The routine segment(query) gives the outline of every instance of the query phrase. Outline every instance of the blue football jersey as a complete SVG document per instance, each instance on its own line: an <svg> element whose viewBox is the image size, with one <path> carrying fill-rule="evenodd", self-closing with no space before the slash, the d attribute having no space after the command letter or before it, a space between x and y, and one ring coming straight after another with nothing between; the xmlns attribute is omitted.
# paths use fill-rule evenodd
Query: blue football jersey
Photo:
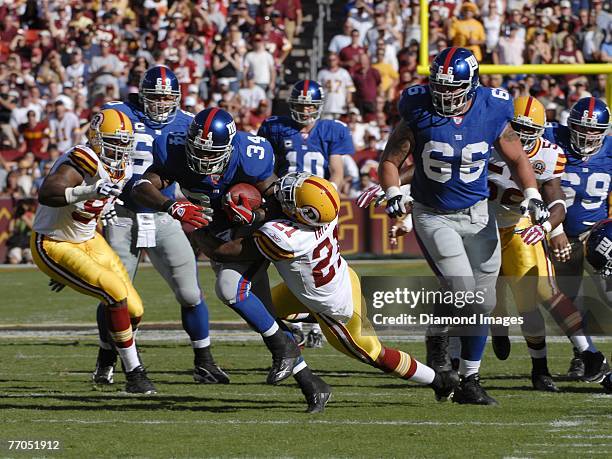
<svg viewBox="0 0 612 459"><path fill-rule="evenodd" d="M587 230L595 223L608 217L609 207L609 196L612 191L612 136L607 136L600 150L594 155L585 159L575 153L571 145L569 128L555 123L550 123L546 128L544 136L547 140L557 143L566 153L567 161L561 183L562 188L566 196L566 205L567 211L565 220L563 224L565 232L569 237L576 237Z"/></svg>
<svg viewBox="0 0 612 459"><path fill-rule="evenodd" d="M416 143L413 149L415 169L412 185L412 196L416 201L433 208L449 211L467 208L488 197L487 174L487 164L495 141L500 137L508 122L512 119L514 111L510 95L505 90L478 87L469 111L461 117L443 117L436 114L431 99L429 86L414 86L404 90L399 101L399 112L405 122L409 124L415 136Z"/></svg>
<svg viewBox="0 0 612 459"><path fill-rule="evenodd" d="M134 131L134 151L132 158L134 172L132 178L126 185L120 198L126 207L135 212L145 212L150 213L155 211L139 206L130 196L130 192L134 183L139 179L153 162L152 152L154 139L160 136L173 132L187 132L194 115L178 109L173 121L166 124L159 124L149 119L143 111L134 94L129 96L127 102L110 102L104 105L102 109L111 108L118 109L129 117L132 123ZM170 198L174 198L177 185L173 184L162 190L162 193Z"/></svg>
<svg viewBox="0 0 612 459"><path fill-rule="evenodd" d="M266 138L273 146L276 163L276 173L279 177L289 172L300 172L304 171L326 179L330 177L329 166L329 156L335 154L354 154L354 147L349 129L345 123L333 120L317 120L313 128L305 139L300 130L302 126L289 117L281 116L272 116L264 121L257 134Z"/></svg>
<svg viewBox="0 0 612 459"><path fill-rule="evenodd" d="M230 222L222 208L222 198L233 184L240 183L256 184L270 177L274 172L274 155L272 147L266 139L238 130L232 141L233 148L227 168L222 175L202 175L194 172L188 167L185 149L187 133L170 133L155 139L153 146L153 170L165 179L178 183L184 195L192 202L198 204L209 201L214 211L211 227L215 232L222 231L230 226Z"/></svg>

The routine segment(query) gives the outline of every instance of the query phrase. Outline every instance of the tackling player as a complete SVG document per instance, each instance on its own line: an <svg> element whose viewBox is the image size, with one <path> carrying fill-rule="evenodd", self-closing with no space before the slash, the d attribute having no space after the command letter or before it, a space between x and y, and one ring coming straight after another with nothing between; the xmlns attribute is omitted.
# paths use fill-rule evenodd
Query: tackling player
<svg viewBox="0 0 612 459"><path fill-rule="evenodd" d="M510 286L518 311L525 319L521 326L532 361L531 379L534 389L552 392L559 392L548 370L544 320L537 305L541 303L580 352L587 365L584 380L596 380L602 377L606 370L602 367L601 354L589 346L584 332L582 318L570 299L561 292L556 284L546 238L549 234L551 246L557 247L565 245L562 222L565 217L565 204L560 182L566 160L561 148L541 138L545 128L545 107L536 99L530 96L521 96L514 100L514 117L511 124L518 135L534 172L543 197L551 213L550 219L541 225L532 225L529 218L522 216L519 206L523 196L512 178L508 166L495 152L488 165L490 194L489 199L496 213L500 236L502 255L500 275L498 282L498 302L495 315L504 315L505 305L505 285ZM506 328L493 333L493 347L497 356L503 360L509 356L510 346Z"/></svg>
<svg viewBox="0 0 612 459"><path fill-rule="evenodd" d="M342 155L354 155L354 148L350 132L346 124L336 120L320 120L325 100L325 94L321 85L315 80L301 80L294 85L288 100L291 117L281 116L273 116L265 120L257 133L270 142L274 150L276 175L280 177L288 173L304 171L329 180L337 190L342 187L344 180L344 168ZM306 338L306 347L322 347L321 327L314 323ZM292 328L298 336L303 336L301 324L296 323Z"/></svg>
<svg viewBox="0 0 612 459"><path fill-rule="evenodd" d="M432 269L440 278L442 286L453 291L483 291L484 302L464 307L465 312L475 314L489 314L495 305L495 286L501 262L499 239L494 215L488 208L487 165L493 145L505 160L524 198L520 206L523 212L532 211L538 224L548 219L548 211L542 201L531 165L523 151L519 138L510 125L514 110L509 94L504 90L479 87L478 61L468 49L452 47L444 50L432 61L429 86L414 86L403 90L399 105L401 120L392 133L383 153L379 168L379 176L387 200L386 211L390 217L401 217L412 209L415 233L422 250ZM497 404L480 385L479 369L488 334L487 325L480 325L462 333L472 335L461 337L462 348L459 372L462 380L453 397L455 402L473 404ZM431 329L427 339L428 363L437 371L452 371L448 350L448 330L440 327ZM400 191L399 169L411 152L415 163L411 197ZM433 312L438 315L450 315L461 311L447 311L440 307Z"/></svg>
<svg viewBox="0 0 612 459"><path fill-rule="evenodd" d="M229 262L246 259L261 263L265 259L273 262L284 282L273 288L272 293L273 304L278 317L286 318L296 314L309 313L317 320L330 344L341 352L364 363L401 378L432 387L438 400L448 398L454 388L454 380L446 373L436 374L433 369L419 362L408 354L383 345L373 331L368 321L362 296L359 278L340 254L338 238L338 217L340 200L337 192L330 182L305 172L292 172L280 179L275 188L275 195L288 218L275 218L263 224L251 237L235 239L210 250L210 256ZM362 335L362 329L368 329L368 336Z"/></svg>
<svg viewBox="0 0 612 459"><path fill-rule="evenodd" d="M130 318L139 321L143 313L142 303L120 259L96 230L99 215L114 204L126 183L130 180L132 173L129 157L133 149L133 128L129 118L117 110L106 108L92 118L87 134L88 144L75 146L58 159L39 190L39 207L36 213L31 240L31 249L35 263L46 274L50 276L53 290L61 290L65 284L80 292L101 299L110 336L122 360L126 374L126 391L132 393L155 394L155 388L148 378L137 354Z"/></svg>
<svg viewBox="0 0 612 459"><path fill-rule="evenodd" d="M571 108L567 126L552 124L545 129L544 137L560 146L566 154L567 162L561 184L566 197L567 216L564 223L565 247L554 252L554 264L560 288L572 301L580 296L584 267L584 242L592 225L611 215L610 202L610 195L612 191L612 139L607 134L610 124L610 112L605 102L592 96L578 100ZM612 282L599 276L592 276L594 282L605 304L612 304ZM575 349L568 376L581 379L584 375L584 365L579 350ZM586 263L586 269L591 270L590 264ZM577 302L579 308L584 306ZM587 312L582 310L583 315Z"/></svg>
<svg viewBox="0 0 612 459"><path fill-rule="evenodd" d="M191 124L188 133L169 133L155 139L153 151L154 162L132 189L132 195L138 204L167 213L176 219L205 230L195 232L197 241L201 246L212 240L227 240L237 229L235 224L252 225L264 220L266 213L264 209L252 210L248 201L241 195L236 203L227 191L234 183L249 183L254 185L264 197L271 198L276 177L273 172L274 160L271 146L264 138L236 130L234 121L230 114L218 108L211 108L198 113ZM320 410L320 394L329 392L329 387L310 371L303 360L296 344L279 326L266 308L260 298L265 298L270 296L266 264L248 262L220 263L213 260L212 265L217 277L215 287L218 297L235 311L255 330L260 333L273 358L273 364L267 379L269 384L277 384L293 374L307 396L310 411ZM177 202L159 192L173 181L178 183L189 202Z"/></svg>
<svg viewBox="0 0 612 459"><path fill-rule="evenodd" d="M138 205L130 196L131 188L153 162L153 142L156 137L172 132L185 133L194 116L179 109L181 93L178 79L171 70L164 66L155 66L145 72L141 80L138 94L129 94L127 102L108 102L103 108L115 108L128 115L134 127L134 150L132 158L134 172L131 180L127 183L121 196L124 205L115 205L116 217L106 225L105 235L109 243L122 260L132 281L135 277L142 252L145 248L154 267L168 283L181 307L181 316L183 327L189 336L194 354L193 380L202 383L229 383L229 377L214 361L210 348L208 309L199 287L196 260L191 246L179 222L173 219L165 212L158 212ZM100 347L93 377L95 383L112 384L116 354L108 342L104 317L99 306L98 323L100 331ZM160 192L169 199L175 196L175 184L171 184Z"/></svg>

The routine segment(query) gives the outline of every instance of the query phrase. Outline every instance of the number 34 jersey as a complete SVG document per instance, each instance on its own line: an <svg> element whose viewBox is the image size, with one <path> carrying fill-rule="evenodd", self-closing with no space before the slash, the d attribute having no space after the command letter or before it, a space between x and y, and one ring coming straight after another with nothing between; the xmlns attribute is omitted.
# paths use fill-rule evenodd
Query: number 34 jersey
<svg viewBox="0 0 612 459"><path fill-rule="evenodd" d="M40 204L37 210L33 227L34 231L47 236L54 240L78 243L84 242L93 238L95 234L98 218L107 205L111 202L109 198L101 198L83 201L61 207L51 207ZM89 147L82 145L77 145L60 157L54 165L50 173L54 173L62 164L69 164L78 170L84 178L80 185L88 186L94 184L102 178L115 183L122 189L132 176L132 166L128 161L124 174L121 178L111 178L95 153Z"/></svg>
<svg viewBox="0 0 612 459"><path fill-rule="evenodd" d="M544 137L556 143L566 152L567 162L561 183L566 199L567 214L564 223L564 230L569 237L576 237L586 231L595 223L608 217L609 209L609 198L612 191L612 136L607 136L600 150L594 155L586 160L574 153L570 142L569 129L565 126L552 123L546 127Z"/></svg>
<svg viewBox="0 0 612 459"><path fill-rule="evenodd" d="M291 292L306 306L315 313L327 313L335 317L349 319L353 313L353 301L351 284L347 262L341 257L337 235L337 220L321 228L314 228L286 219L279 219L267 222L254 233L255 244L263 256L272 261Z"/></svg>
<svg viewBox="0 0 612 459"><path fill-rule="evenodd" d="M499 138L514 114L513 104L508 93L502 89L478 87L472 100L472 104L468 112L461 117L444 117L437 114L433 106L429 86L413 86L404 90L399 103L399 111L405 123L409 125L415 137L415 144L413 150L415 169L412 185L412 195L416 201L433 208L448 211L465 209L488 197L487 172L487 165L494 142Z"/></svg>
<svg viewBox="0 0 612 459"><path fill-rule="evenodd" d="M490 193L489 201L495 206L498 225L501 229L516 225L522 217L520 209L520 204L524 198L523 193L511 177L510 169L495 150L488 165L488 178ZM527 154L539 186L548 181L562 176L566 160L565 156L561 148L543 139L538 139L532 151Z"/></svg>
<svg viewBox="0 0 612 459"><path fill-rule="evenodd" d="M354 147L349 129L343 122L332 120L318 120L305 139L300 131L302 127L290 118L283 116L273 116L264 121L258 132L259 135L269 140L273 147L276 160L275 172L280 177L290 172L307 172L323 178L329 178L329 159L331 155L354 154Z"/></svg>

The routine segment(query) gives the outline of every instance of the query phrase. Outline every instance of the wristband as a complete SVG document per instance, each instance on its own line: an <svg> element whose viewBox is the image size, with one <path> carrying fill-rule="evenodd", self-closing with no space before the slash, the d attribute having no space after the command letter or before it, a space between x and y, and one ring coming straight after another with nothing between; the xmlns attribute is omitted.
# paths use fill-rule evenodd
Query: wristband
<svg viewBox="0 0 612 459"><path fill-rule="evenodd" d="M389 200L397 196L402 194L401 189L397 186L390 186L385 192L385 196L386 200Z"/></svg>
<svg viewBox="0 0 612 459"><path fill-rule="evenodd" d="M523 194L525 199L535 199L542 200L542 198L540 192L535 188L530 187L523 190Z"/></svg>
<svg viewBox="0 0 612 459"><path fill-rule="evenodd" d="M553 229L549 234L550 237L552 238L564 233L564 228L562 223L561 223Z"/></svg>
<svg viewBox="0 0 612 459"><path fill-rule="evenodd" d="M151 184L152 186L152 182L150 180L146 179L139 179L134 183L133 188L134 188L142 184L147 183Z"/></svg>
<svg viewBox="0 0 612 459"><path fill-rule="evenodd" d="M561 199L558 199L548 204L548 208L549 210L553 208L555 205L560 204L566 209L567 208L565 200Z"/></svg>
<svg viewBox="0 0 612 459"><path fill-rule="evenodd" d="M552 226L550 222L548 221L547 221L542 224L542 226L543 228L546 233L550 233L552 229Z"/></svg>
<svg viewBox="0 0 612 459"><path fill-rule="evenodd" d="M173 199L168 199L160 206L161 210L165 212L169 212L169 211L172 206L176 201L172 200Z"/></svg>
<svg viewBox="0 0 612 459"><path fill-rule="evenodd" d="M88 200L96 197L99 195L96 191L96 185L83 186L69 187L65 189L65 199L68 204L73 204L79 202Z"/></svg>

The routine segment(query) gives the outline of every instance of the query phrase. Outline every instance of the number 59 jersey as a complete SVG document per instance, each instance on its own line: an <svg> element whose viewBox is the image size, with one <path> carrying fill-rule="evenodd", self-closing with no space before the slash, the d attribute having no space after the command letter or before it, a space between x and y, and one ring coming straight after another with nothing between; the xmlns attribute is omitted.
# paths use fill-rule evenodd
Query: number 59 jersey
<svg viewBox="0 0 612 459"><path fill-rule="evenodd" d="M509 94L502 89L477 87L470 110L461 117L444 117L437 114L433 106L429 86L413 86L404 90L399 103L399 112L403 119L410 127L415 137L415 144L413 150L415 169L412 185L412 196L416 201L433 208L448 211L465 209L488 197L489 193L487 183L487 166L494 143L500 136L514 115L513 104Z"/></svg>
<svg viewBox="0 0 612 459"><path fill-rule="evenodd" d="M55 240L76 243L84 242L94 238L96 229L98 217L108 205L112 202L110 198L102 198L83 201L59 207L51 207L39 204L36 214L33 229L37 233L43 234ZM54 173L62 164L69 164L77 169L84 178L80 185L88 186L94 184L101 178L112 182L123 188L132 176L132 168L129 161L122 178L112 179L102 164L95 152L85 145L77 145L57 159L50 173Z"/></svg>
<svg viewBox="0 0 612 459"><path fill-rule="evenodd" d="M280 219L266 222L254 234L254 241L261 254L273 263L286 284L294 295L311 310L318 313L326 313L342 319L351 319L353 312L353 301L350 277L347 263L340 255L337 233L337 220L321 228L314 228L286 219Z"/></svg>
<svg viewBox="0 0 612 459"><path fill-rule="evenodd" d="M257 134L269 140L273 148L276 159L276 173L280 177L290 172L307 172L326 179L330 177L329 166L329 159L331 155L354 155L354 147L351 134L346 124L335 120L317 120L313 128L305 139L300 131L302 126L290 118L283 116L272 116L264 121Z"/></svg>

